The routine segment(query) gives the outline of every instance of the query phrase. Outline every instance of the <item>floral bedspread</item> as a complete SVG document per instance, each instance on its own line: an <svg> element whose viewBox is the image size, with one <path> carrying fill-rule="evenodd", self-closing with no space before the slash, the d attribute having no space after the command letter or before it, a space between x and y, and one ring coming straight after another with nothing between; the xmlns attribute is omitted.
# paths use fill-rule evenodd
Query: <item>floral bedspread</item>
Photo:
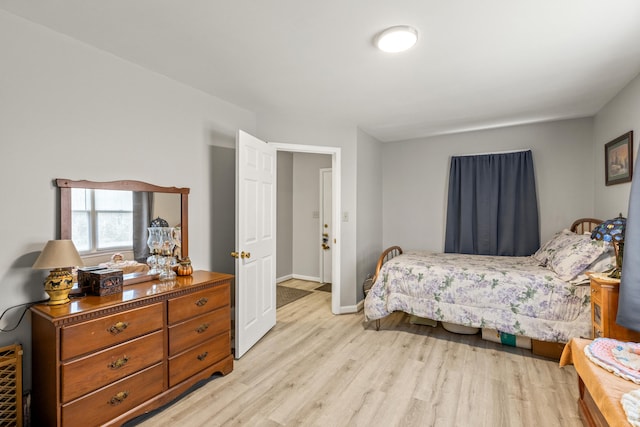
<svg viewBox="0 0 640 427"><path fill-rule="evenodd" d="M590 305L589 286L572 284L561 280L551 269L539 266L539 261L532 257L508 257L419 252L410 252L398 256L384 264L375 283L366 297L364 307L366 320L380 319L397 310L423 317L467 326L496 329L501 332L554 342L568 342L571 337L590 337Z"/></svg>

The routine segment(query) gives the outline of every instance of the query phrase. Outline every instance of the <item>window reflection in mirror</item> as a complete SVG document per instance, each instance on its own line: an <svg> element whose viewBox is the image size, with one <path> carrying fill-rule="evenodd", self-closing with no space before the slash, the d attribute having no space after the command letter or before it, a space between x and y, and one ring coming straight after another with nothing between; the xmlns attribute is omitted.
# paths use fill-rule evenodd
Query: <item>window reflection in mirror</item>
<svg viewBox="0 0 640 427"><path fill-rule="evenodd" d="M82 253L88 253L119 249L126 250L133 250L133 192L129 191L101 190L73 188L72 193L72 239L78 250Z"/></svg>

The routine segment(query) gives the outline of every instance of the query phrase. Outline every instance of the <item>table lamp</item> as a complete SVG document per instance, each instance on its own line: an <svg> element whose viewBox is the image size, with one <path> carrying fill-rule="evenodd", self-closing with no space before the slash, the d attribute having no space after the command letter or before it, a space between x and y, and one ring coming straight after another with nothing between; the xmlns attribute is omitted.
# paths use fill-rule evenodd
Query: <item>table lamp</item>
<svg viewBox="0 0 640 427"><path fill-rule="evenodd" d="M51 269L49 276L45 279L44 286L44 290L49 294L50 298L47 305L58 305L67 303L71 300L67 297L73 286L73 276L70 270L72 267L84 265L72 241L70 240L49 240L32 267L35 269Z"/></svg>
<svg viewBox="0 0 640 427"><path fill-rule="evenodd" d="M591 238L597 240L601 240L613 244L615 252L616 263L616 267L609 273L608 277L619 279L620 277L623 258L624 237L626 224L626 218L622 217L621 212L618 217L605 221L600 224L592 231Z"/></svg>

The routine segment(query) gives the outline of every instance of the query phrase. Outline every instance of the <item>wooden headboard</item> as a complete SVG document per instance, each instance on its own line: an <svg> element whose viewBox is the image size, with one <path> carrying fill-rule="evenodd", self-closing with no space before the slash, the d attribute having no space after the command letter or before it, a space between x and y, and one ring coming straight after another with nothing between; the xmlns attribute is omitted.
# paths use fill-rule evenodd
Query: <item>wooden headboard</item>
<svg viewBox="0 0 640 427"><path fill-rule="evenodd" d="M570 228L571 231L577 234L582 234L589 233L597 226L603 222L602 220L593 218L580 218L573 222Z"/></svg>

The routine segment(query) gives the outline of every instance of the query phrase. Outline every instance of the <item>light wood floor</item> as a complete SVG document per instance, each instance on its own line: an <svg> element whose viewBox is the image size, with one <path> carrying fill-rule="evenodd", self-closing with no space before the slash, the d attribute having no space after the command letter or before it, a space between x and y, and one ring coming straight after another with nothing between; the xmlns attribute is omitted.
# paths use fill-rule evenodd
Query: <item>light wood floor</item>
<svg viewBox="0 0 640 427"><path fill-rule="evenodd" d="M243 357L235 362L234 371L225 377L215 379L140 425L145 426L382 426L581 426L577 408L577 378L573 367L558 368L558 362L534 356L527 350L509 347L483 340L478 336L456 335L438 327L410 325L404 313L395 313L383 320L380 332L363 322L363 314L331 315L331 293L319 291L278 309L276 327ZM285 284L311 290L320 284L295 280Z"/></svg>

